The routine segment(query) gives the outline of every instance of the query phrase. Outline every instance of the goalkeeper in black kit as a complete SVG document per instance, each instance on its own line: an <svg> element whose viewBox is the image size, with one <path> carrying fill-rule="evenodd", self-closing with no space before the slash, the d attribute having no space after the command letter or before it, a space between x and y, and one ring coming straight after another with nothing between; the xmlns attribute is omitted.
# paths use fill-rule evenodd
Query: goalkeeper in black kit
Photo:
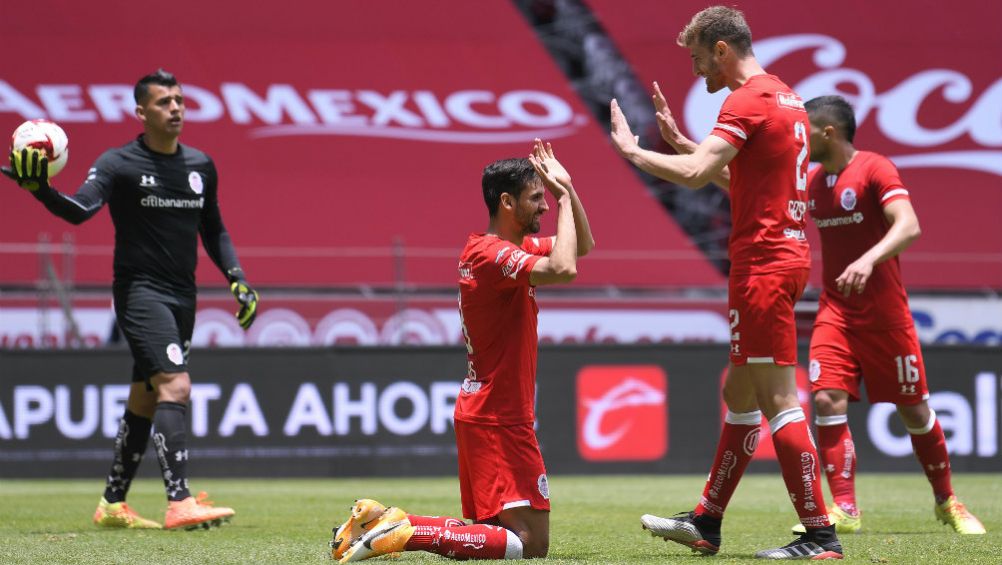
<svg viewBox="0 0 1002 565"><path fill-rule="evenodd" d="M84 183L72 197L61 193L48 184L48 164L43 152L30 149L11 154L11 167L1 171L28 191L52 213L76 225L94 216L107 203L115 229L113 297L117 322L130 347L134 362L130 394L114 445L114 460L93 521L99 526L133 528L206 528L227 521L235 511L210 504L203 493L193 498L188 485L187 409L191 385L187 364L195 318L197 243L199 233L208 255L226 276L240 307L237 318L244 330L250 327L257 313L258 295L246 281L231 240L222 221L217 199L217 173L213 162L203 151L178 143L184 120L185 105L182 90L174 76L161 69L140 79L135 86L136 115L143 124L145 132L126 145L106 151L91 168ZM155 451L160 464L168 502L163 526L138 515L124 501L152 434Z"/></svg>

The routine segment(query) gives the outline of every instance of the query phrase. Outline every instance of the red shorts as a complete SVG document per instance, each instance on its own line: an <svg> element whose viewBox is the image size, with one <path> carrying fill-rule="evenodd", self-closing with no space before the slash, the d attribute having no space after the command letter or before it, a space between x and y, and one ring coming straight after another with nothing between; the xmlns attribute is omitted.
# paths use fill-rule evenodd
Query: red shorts
<svg viewBox="0 0 1002 565"><path fill-rule="evenodd" d="M860 380L865 383L868 401L872 403L883 402L906 405L916 404L929 397L923 358L914 326L896 329L873 331L849 329L829 324L816 324L814 329L810 346L810 359L809 374L812 392L827 389L846 390L854 402L860 400Z"/></svg>
<svg viewBox="0 0 1002 565"><path fill-rule="evenodd" d="M506 509L525 506L540 510L550 511L548 480L532 423L507 426L476 424L457 420L454 422L458 452L459 472L463 517L481 522L496 516Z"/></svg>
<svg viewBox="0 0 1002 565"><path fill-rule="evenodd" d="M755 275L732 275L729 280L729 313L731 332L730 362L735 365L743 365L751 363L773 363L779 365L795 365L797 361L797 337L793 306L803 293L808 277L809 269L794 269L784 271Z"/></svg>

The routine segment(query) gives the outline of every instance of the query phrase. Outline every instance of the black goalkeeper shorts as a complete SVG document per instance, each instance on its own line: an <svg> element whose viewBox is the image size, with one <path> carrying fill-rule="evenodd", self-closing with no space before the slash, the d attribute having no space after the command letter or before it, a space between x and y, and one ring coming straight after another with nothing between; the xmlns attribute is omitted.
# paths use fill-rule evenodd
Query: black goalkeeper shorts
<svg viewBox="0 0 1002 565"><path fill-rule="evenodd" d="M195 318L196 294L164 290L140 281L116 285L114 291L114 307L119 327L131 350L134 361L132 382L145 382L150 386L149 379L159 373L171 373L186 372Z"/></svg>

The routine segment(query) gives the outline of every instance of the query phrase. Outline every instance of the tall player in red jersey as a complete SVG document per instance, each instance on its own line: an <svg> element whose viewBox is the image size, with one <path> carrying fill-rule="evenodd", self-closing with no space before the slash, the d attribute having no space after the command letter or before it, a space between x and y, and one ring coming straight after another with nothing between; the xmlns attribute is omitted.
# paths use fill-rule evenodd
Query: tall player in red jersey
<svg viewBox="0 0 1002 565"><path fill-rule="evenodd" d="M931 484L935 498L935 516L961 534L985 534L984 526L954 496L944 432L930 407L923 360L901 276L898 257L920 234L919 224L908 194L893 163L879 154L855 149L853 142L856 127L854 113L848 102L839 96L823 96L805 103L811 125L810 159L822 165L811 172L808 182L809 210L822 238L823 287L810 348L810 378L815 407L820 451L835 504L830 515L839 532L857 532L862 526L854 489L856 458L847 418L848 402L860 400L860 382L865 383L869 402L892 402L910 434L915 454Z"/></svg>
<svg viewBox="0 0 1002 565"><path fill-rule="evenodd" d="M489 164L483 172L482 189L490 219L487 232L470 234L459 260L459 305L468 358L467 373L454 411L463 515L476 523L469 525L455 518L409 515L397 508L386 508L372 500L357 500L350 519L333 534L332 555L343 563L400 551L423 550L458 559L509 559L546 557L549 543L549 489L544 465L533 427L537 346L537 318L535 286L570 282L575 278L577 258L589 252L594 244L587 217L566 170L555 157L551 146L537 139L529 159L505 159ZM549 209L544 194L549 191L558 204L556 237L537 238L541 215Z"/></svg>
<svg viewBox="0 0 1002 565"><path fill-rule="evenodd" d="M785 484L806 532L788 545L759 552L755 556L775 559L842 558L843 550L829 521L822 494L818 457L799 403L795 381L796 337L793 307L805 287L810 263L804 220L807 204L808 119L800 97L780 79L763 71L752 51L751 32L740 10L717 5L697 13L679 35L678 44L690 50L695 75L704 76L708 92L730 89L711 134L698 145L687 140L679 145L681 155L667 155L641 149L615 100L611 104L613 144L622 155L639 168L662 179L695 189L714 180L730 191L733 227L730 237L729 311L732 329L729 371L722 394L728 409L708 481L695 511L666 518L644 514L641 524L655 536L678 542L704 554L717 554L721 543L720 528L725 508L753 454L763 413L768 420ZM671 117L659 89L654 99L663 134Z"/></svg>

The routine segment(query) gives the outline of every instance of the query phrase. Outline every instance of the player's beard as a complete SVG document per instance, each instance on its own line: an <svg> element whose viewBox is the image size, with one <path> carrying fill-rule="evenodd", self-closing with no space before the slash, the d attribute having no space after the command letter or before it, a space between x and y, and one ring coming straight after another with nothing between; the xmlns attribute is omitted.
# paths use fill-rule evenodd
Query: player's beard
<svg viewBox="0 0 1002 565"><path fill-rule="evenodd" d="M524 210L519 206L517 210L519 222L521 228L524 235L535 234L539 232L541 228L540 222L540 218L542 214L535 211Z"/></svg>
<svg viewBox="0 0 1002 565"><path fill-rule="evenodd" d="M712 94L722 89L725 85L719 65L714 61L711 58L708 63L709 67L704 74L705 84L707 92Z"/></svg>

